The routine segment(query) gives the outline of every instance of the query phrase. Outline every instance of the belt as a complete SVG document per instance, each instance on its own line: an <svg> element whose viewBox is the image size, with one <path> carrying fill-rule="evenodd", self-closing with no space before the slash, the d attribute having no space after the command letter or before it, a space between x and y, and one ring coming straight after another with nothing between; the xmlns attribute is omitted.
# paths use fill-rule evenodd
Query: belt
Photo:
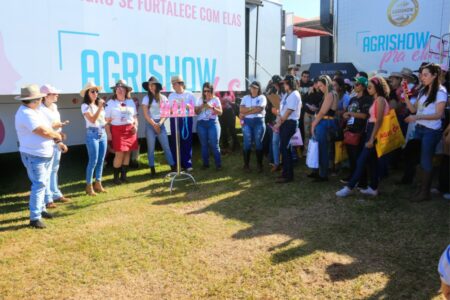
<svg viewBox="0 0 450 300"><path fill-rule="evenodd" d="M85 129L90 130L102 130L106 127L102 126L100 127L88 127Z"/></svg>
<svg viewBox="0 0 450 300"><path fill-rule="evenodd" d="M321 119L328 120L334 120L335 118L331 116L325 116Z"/></svg>

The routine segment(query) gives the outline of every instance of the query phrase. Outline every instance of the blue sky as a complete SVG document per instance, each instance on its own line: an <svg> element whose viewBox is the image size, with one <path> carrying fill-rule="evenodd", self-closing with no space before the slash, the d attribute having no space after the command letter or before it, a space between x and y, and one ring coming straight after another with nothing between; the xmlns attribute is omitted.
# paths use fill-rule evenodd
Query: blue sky
<svg viewBox="0 0 450 300"><path fill-rule="evenodd" d="M320 0L283 0L283 9L287 12L294 12L295 15L300 17L309 18L316 17L320 15Z"/></svg>

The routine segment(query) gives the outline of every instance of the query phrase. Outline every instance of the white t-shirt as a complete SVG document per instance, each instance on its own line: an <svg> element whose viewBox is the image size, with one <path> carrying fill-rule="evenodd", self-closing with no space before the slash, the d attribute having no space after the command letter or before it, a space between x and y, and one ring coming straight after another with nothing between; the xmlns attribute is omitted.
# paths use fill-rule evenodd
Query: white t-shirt
<svg viewBox="0 0 450 300"><path fill-rule="evenodd" d="M61 122L61 119L60 114L55 103L52 103L49 108L43 103L42 102L39 108L44 115L52 126L55 122ZM57 128L59 129L55 129L55 131L60 132L62 131L62 128Z"/></svg>
<svg viewBox="0 0 450 300"><path fill-rule="evenodd" d="M42 157L52 157L54 149L54 141L51 139L45 138L33 133L33 130L41 126L50 128L51 124L40 109L32 109L25 106L21 105L15 115L15 126L19 142L19 151L32 155Z"/></svg>
<svg viewBox="0 0 450 300"><path fill-rule="evenodd" d="M122 125L133 124L135 120L134 119L137 114L135 102L131 99L126 99L125 101L121 102L117 100L112 99L107 102L107 105L105 111L105 118L111 118L111 125L117 126Z"/></svg>
<svg viewBox="0 0 450 300"><path fill-rule="evenodd" d="M296 90L288 94L283 94L282 99L280 103L280 115L281 117L285 114L288 109L294 111L289 115L288 119L291 120L299 120L302 104L301 96L299 92Z"/></svg>
<svg viewBox="0 0 450 300"><path fill-rule="evenodd" d="M161 118L161 114L160 103L166 102L168 101L167 97L162 94L160 94L160 102L158 102L154 99L152 102L151 106L149 108L149 114L152 120L160 120ZM142 101L142 105L144 105L148 106L149 104L149 98L147 94L143 99Z"/></svg>
<svg viewBox="0 0 450 300"><path fill-rule="evenodd" d="M248 108L258 106L263 108L261 112L256 114L250 114L245 116L245 118L263 118L265 115L265 107L267 104L267 100L265 96L264 95L260 95L256 97L252 98L251 95L247 95L243 97L243 98L240 105L245 107Z"/></svg>
<svg viewBox="0 0 450 300"><path fill-rule="evenodd" d="M180 112L180 105L184 100L184 102L187 106L188 103L192 108L193 109L195 107L196 99L194 95L190 92L186 91L181 94L174 92L170 94L169 95L168 100L171 107L172 107L173 103L173 101L176 101L178 105L178 109Z"/></svg>
<svg viewBox="0 0 450 300"><path fill-rule="evenodd" d="M203 108L201 112L199 113L197 117L197 121L204 120L217 120L218 116L214 110L212 109ZM221 107L221 103L219 99L215 97L208 101L208 104L214 107ZM203 100L204 99L200 98L197 101L197 105L195 106L202 106L203 104Z"/></svg>
<svg viewBox="0 0 450 300"><path fill-rule="evenodd" d="M417 115L428 115L436 113L437 105L438 103L447 102L447 93L446 89L442 86L440 86L436 96L436 99L434 103L429 104L425 107L424 103L427 99L427 95L422 95L418 101ZM431 129L437 130L441 129L442 125L442 119L436 120L417 120L416 123Z"/></svg>
<svg viewBox="0 0 450 300"><path fill-rule="evenodd" d="M105 110L102 110L99 115L95 123L90 122L86 116L85 117L85 113L89 112L93 115L95 115L98 110L98 106L92 103L90 104L83 103L81 106L81 111L85 120L86 124L86 128L92 127L97 128L102 128L104 127L106 122L105 119Z"/></svg>

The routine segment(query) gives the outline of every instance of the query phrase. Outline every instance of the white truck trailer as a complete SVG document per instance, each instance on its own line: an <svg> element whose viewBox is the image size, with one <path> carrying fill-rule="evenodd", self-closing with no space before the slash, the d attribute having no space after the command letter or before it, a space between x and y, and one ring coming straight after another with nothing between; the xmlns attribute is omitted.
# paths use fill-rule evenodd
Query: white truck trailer
<svg viewBox="0 0 450 300"><path fill-rule="evenodd" d="M66 0L17 0L4 2L0 11L0 153L18 152L16 132L14 126L14 115L20 103L14 100L13 96L19 94L21 86L28 83L51 84L62 90L58 105L63 120L71 120L70 125L65 128L69 145L85 144L84 121L80 112L81 98L78 93L89 79L104 87L104 93L109 93L116 80L125 79L134 89L134 96L140 101L144 94L140 83L155 75L167 92L171 90L170 77L180 73L185 79L188 91L200 91L203 82L213 82L217 91L241 91L246 89L246 81L256 79L264 82L268 80L268 74L280 73L281 14L282 8L280 1L259 0ZM139 136L144 137L144 126L140 126Z"/></svg>

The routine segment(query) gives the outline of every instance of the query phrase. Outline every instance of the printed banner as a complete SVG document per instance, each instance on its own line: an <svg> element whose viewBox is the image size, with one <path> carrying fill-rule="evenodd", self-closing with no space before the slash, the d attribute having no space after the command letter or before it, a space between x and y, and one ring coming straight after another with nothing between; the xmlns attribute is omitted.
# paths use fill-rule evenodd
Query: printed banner
<svg viewBox="0 0 450 300"><path fill-rule="evenodd" d="M364 5L360 5L362 1L352 0L339 0L337 6L338 10L337 45L337 61L344 62L353 62L358 69L368 72L377 70L400 71L404 66L416 70L422 62L448 63L449 47L450 1L444 0L392 0L364 1Z"/></svg>
<svg viewBox="0 0 450 300"><path fill-rule="evenodd" d="M154 75L167 91L171 89L170 77L179 74L183 76L188 90L199 91L204 82L214 83L217 90L241 90L245 88L244 78L245 74L245 1L197 0L63 0L16 0L3 2L0 13L0 95L18 94L21 86L27 83L49 83L63 90L63 93L78 93L89 79L104 87L107 93L118 79L125 79L137 93L143 91L141 83Z"/></svg>

